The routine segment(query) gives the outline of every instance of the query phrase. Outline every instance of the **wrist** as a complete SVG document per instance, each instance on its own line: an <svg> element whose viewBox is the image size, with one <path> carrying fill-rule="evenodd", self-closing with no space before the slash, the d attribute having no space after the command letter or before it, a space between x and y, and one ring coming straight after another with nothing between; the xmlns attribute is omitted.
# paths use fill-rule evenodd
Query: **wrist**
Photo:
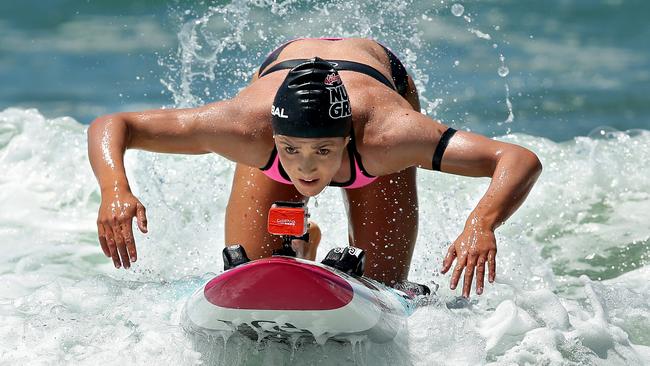
<svg viewBox="0 0 650 366"><path fill-rule="evenodd" d="M465 228L472 228L476 229L477 228L483 230L483 231L488 230L494 232L496 228L501 225L494 219L489 217L489 215L484 215L477 213L473 212L467 219L465 224Z"/></svg>
<svg viewBox="0 0 650 366"><path fill-rule="evenodd" d="M117 181L112 182L114 183L103 185L101 185L100 188L102 196L105 195L113 194L118 193L129 193L131 192L128 183L124 183Z"/></svg>

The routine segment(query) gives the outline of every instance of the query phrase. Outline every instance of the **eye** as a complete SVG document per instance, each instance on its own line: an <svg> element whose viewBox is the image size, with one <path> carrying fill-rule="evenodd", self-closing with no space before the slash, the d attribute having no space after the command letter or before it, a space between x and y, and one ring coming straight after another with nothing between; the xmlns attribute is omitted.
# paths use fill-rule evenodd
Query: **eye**
<svg viewBox="0 0 650 366"><path fill-rule="evenodd" d="M297 152L297 150L293 147L289 146L285 146L285 148L284 148L286 152L286 153L291 154L296 154Z"/></svg>
<svg viewBox="0 0 650 366"><path fill-rule="evenodd" d="M318 149L318 154L321 155L328 155L330 152L330 150L325 148L322 148Z"/></svg>

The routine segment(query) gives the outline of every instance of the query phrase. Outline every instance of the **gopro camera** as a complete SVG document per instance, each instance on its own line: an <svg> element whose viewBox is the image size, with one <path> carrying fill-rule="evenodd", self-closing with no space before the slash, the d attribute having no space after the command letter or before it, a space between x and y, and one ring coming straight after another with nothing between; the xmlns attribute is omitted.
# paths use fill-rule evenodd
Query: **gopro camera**
<svg viewBox="0 0 650 366"><path fill-rule="evenodd" d="M271 207L269 211L267 228L268 232L275 235L301 237L307 233L308 229L308 219L309 215L305 206L304 202L296 202L276 201Z"/></svg>

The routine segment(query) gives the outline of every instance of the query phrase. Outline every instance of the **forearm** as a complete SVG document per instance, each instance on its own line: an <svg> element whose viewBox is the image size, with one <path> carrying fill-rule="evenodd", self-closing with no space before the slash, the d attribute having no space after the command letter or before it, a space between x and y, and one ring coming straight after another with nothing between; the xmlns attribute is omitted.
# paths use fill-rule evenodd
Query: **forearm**
<svg viewBox="0 0 650 366"><path fill-rule="evenodd" d="M124 167L123 159L126 148L128 144L128 137L129 133L126 121L117 115L110 115L96 119L90 126L88 130L88 153L91 166L100 186L102 193L110 191L121 190L129 190L129 186Z"/></svg>
<svg viewBox="0 0 650 366"><path fill-rule="evenodd" d="M493 231L502 224L521 206L540 174L542 169L541 163L535 154L526 149L519 147L510 147L501 153L495 165L491 182L485 194L468 218L466 225L477 225Z"/></svg>

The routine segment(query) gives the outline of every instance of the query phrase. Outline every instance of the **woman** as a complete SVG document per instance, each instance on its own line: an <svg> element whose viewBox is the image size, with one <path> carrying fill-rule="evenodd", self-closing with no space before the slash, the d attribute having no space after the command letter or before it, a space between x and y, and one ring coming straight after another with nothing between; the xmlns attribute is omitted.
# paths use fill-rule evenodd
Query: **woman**
<svg viewBox="0 0 650 366"><path fill-rule="evenodd" d="M442 270L445 274L456 259L450 287L455 289L464 270L463 296L469 297L472 282L476 274L476 294L483 292L486 262L489 282L495 279L497 249L494 232L522 203L541 171L541 165L535 154L521 147L450 128L421 114L415 86L398 59L385 47L369 39L300 39L283 45L269 56L250 85L233 98L193 109L163 110L108 115L96 119L89 129L89 157L102 191L102 200L98 220L99 240L105 255L113 258L115 266L128 268L137 257L131 224L135 216L141 231L147 232L145 208L130 191L123 165L123 155L126 148L172 153L199 154L213 152L237 163L226 218L225 242L242 244L251 258L265 257L282 244L266 232L266 211L275 200L294 201L316 195L329 185L343 187L348 215L350 244L365 249L367 257L366 275L390 285L406 280L417 234L418 212L415 175L418 168L474 177L492 177L492 183L467 220L463 231L447 251Z"/></svg>

